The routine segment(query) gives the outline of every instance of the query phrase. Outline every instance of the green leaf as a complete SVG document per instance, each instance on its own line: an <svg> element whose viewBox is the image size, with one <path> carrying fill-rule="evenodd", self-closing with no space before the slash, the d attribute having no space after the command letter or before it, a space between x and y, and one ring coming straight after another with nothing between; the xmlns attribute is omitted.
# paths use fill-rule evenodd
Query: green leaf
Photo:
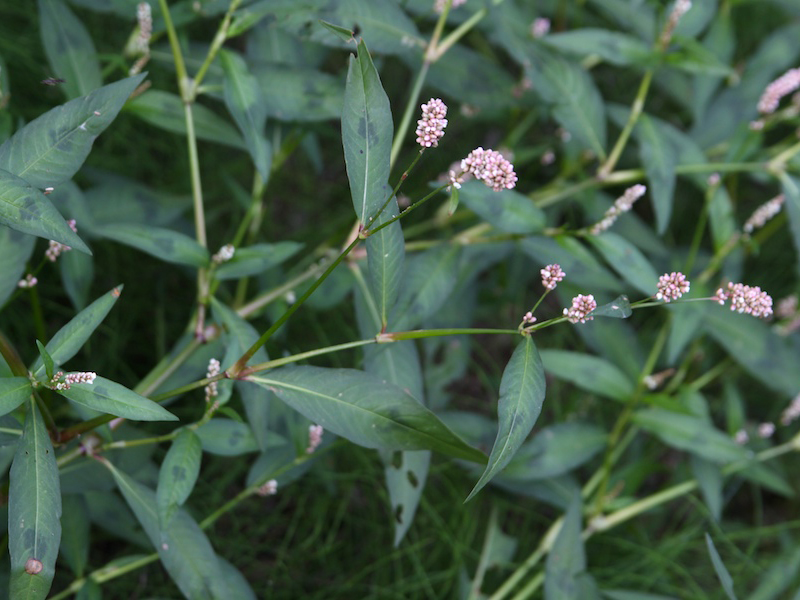
<svg viewBox="0 0 800 600"><path fill-rule="evenodd" d="M44 422L35 403L31 401L26 417L22 435L10 471L8 506L8 543L11 560L10 598L31 600L47 598L54 576L54 569L61 537L60 519L62 510L58 470L53 447ZM26 564L30 559L41 562L42 571L34 575L26 573Z"/></svg>
<svg viewBox="0 0 800 600"><path fill-rule="evenodd" d="M36 344L39 351L39 355L43 362L45 367L45 373L49 381L53 378L54 370L54 362L52 358L42 343L38 340L36 340Z"/></svg>
<svg viewBox="0 0 800 600"><path fill-rule="evenodd" d="M240 56L232 51L223 49L220 53L220 59L225 74L224 83L224 93L225 103L241 132L256 169L265 183L269 179L272 157L271 145L265 135L267 112L262 92L257 80L249 71L246 63Z"/></svg>
<svg viewBox="0 0 800 600"><path fill-rule="evenodd" d="M6 226L0 225L0 273L4 273L0 280L0 309L4 305L13 292L17 290L17 283L25 272L26 264L33 250L36 238L32 236L24 234Z"/></svg>
<svg viewBox="0 0 800 600"><path fill-rule="evenodd" d="M82 495L74 494L64 494L62 498L63 509L61 522L62 530L62 537L59 550L61 558L65 560L77 578L82 577L88 561L89 547L89 536L90 524L87 505Z"/></svg>
<svg viewBox="0 0 800 600"><path fill-rule="evenodd" d="M461 202L482 218L500 230L509 233L527 234L540 232L546 223L544 214L528 197L512 190L503 190L497 193L479 181L469 181L462 185L460 192Z"/></svg>
<svg viewBox="0 0 800 600"><path fill-rule="evenodd" d="M658 281L658 276L649 262L636 247L625 239L611 232L606 232L596 236L588 236L588 241L601 253L608 264L630 284L641 292L648 296L655 294Z"/></svg>
<svg viewBox="0 0 800 600"><path fill-rule="evenodd" d="M0 415L4 415L9 413L18 407L32 395L32 388L30 380L26 377L8 377L6 378L0 378Z"/></svg>
<svg viewBox="0 0 800 600"><path fill-rule="evenodd" d="M458 265L461 254L461 246L456 244L438 246L414 256L408 261L397 302L390 316L391 328L398 331L408 330L418 326L423 320L436 313L446 302L455 287L458 275ZM365 335L373 335L380 331L381 325L379 322L373 332L364 332Z"/></svg>
<svg viewBox="0 0 800 600"><path fill-rule="evenodd" d="M583 390L616 400L626 400L634 392L634 385L626 375L612 363L602 358L583 353L558 350L542 350L541 357L545 370L554 377L568 381L576 385Z"/></svg>
<svg viewBox="0 0 800 600"><path fill-rule="evenodd" d="M535 67L528 68L528 75L533 85L533 89L547 102L551 104L554 116L563 127L587 146L601 160L605 158L606 132L605 110L602 98L590 76L585 70L575 63L548 53L541 53Z"/></svg>
<svg viewBox="0 0 800 600"><path fill-rule="evenodd" d="M304 65L285 65L271 63L267 64L254 64L252 68L253 73L260 83L268 117L283 121L311 122L342 118L343 93L340 79L331 75Z"/></svg>
<svg viewBox="0 0 800 600"><path fill-rule="evenodd" d="M201 441L203 450L212 454L223 456L237 456L248 453L258 452L260 449L252 430L247 424L229 419L214 418L196 430ZM265 431L264 449L277 446L286 442L283 437L275 433Z"/></svg>
<svg viewBox="0 0 800 600"><path fill-rule="evenodd" d="M781 177L782 186L785 198L785 210L788 217L789 227L796 252L800 255L800 178L793 177L785 174ZM795 267L800 273L800 261L795 261Z"/></svg>
<svg viewBox="0 0 800 600"><path fill-rule="evenodd" d="M59 394L80 405L108 414L133 420L148 421L168 421L179 420L176 416L151 400L140 395L119 384L101 377L96 377L92 384L81 383L72 385L69 389L58 390Z"/></svg>
<svg viewBox="0 0 800 600"><path fill-rule="evenodd" d="M110 125L129 96L147 74L140 74L102 87L81 98L77 98L51 110L28 124L0 147L0 169L8 171L23 179L33 186L42 189L56 186L74 175L86 159L97 136Z"/></svg>
<svg viewBox="0 0 800 600"><path fill-rule="evenodd" d="M581 535L582 531L581 499L579 495L575 495L569 505L546 561L544 595L545 600L588 600L599 595L588 593L587 586L591 585L586 581L586 555Z"/></svg>
<svg viewBox="0 0 800 600"><path fill-rule="evenodd" d="M329 23L321 19L318 22L332 33L342 41L348 43L352 41L355 42L354 33L352 30L330 23Z"/></svg>
<svg viewBox="0 0 800 600"><path fill-rule="evenodd" d="M46 350L52 358L56 367L60 366L74 356L81 348L95 330L105 318L120 296L124 286L120 285L96 300L89 306L77 315L57 332L46 345ZM31 370L36 377L41 377L45 370L41 356L32 365Z"/></svg>
<svg viewBox="0 0 800 600"><path fill-rule="evenodd" d="M530 236L519 243L522 250L532 258L540 268L553 263L559 264L567 275L569 281L576 285L596 292L603 290L619 293L620 283L614 275L609 272L581 242L571 236Z"/></svg>
<svg viewBox="0 0 800 600"><path fill-rule="evenodd" d="M126 110L154 126L164 130L183 135L187 133L184 105L179 96L160 90L151 89L135 98L126 106ZM246 150L246 144L240 135L230 123L220 117L210 109L194 102L191 109L194 122L195 133L198 139L209 141L236 148Z"/></svg>
<svg viewBox="0 0 800 600"><path fill-rule="evenodd" d="M395 523L393 546L398 547L411 525L418 506L427 477L431 456L429 451L400 451L392 453L389 457L384 457L384 471L392 509L392 516Z"/></svg>
<svg viewBox="0 0 800 600"><path fill-rule="evenodd" d="M592 316L624 319L629 318L632 314L632 310L629 299L626 295L620 295L614 300L604 305L601 305L591 312Z"/></svg>
<svg viewBox="0 0 800 600"><path fill-rule="evenodd" d="M679 42L679 48L665 55L665 64L685 72L707 76L717 76L728 77L736 73L734 69L724 63L713 53L698 42L690 38L674 36L673 40Z"/></svg>
<svg viewBox="0 0 800 600"><path fill-rule="evenodd" d="M224 600L230 598L217 557L207 537L192 518L183 509L179 509L170 523L164 530L159 527L156 495L151 489L132 479L106 462L122 494L157 551L162 563L172 579L187 598L195 599Z"/></svg>
<svg viewBox="0 0 800 600"><path fill-rule="evenodd" d="M620 32L603 29L582 28L577 30L547 35L541 40L544 44L565 52L575 55L580 58L595 55L612 64L620 66L651 64L656 57L652 50L640 40L632 36Z"/></svg>
<svg viewBox="0 0 800 600"><path fill-rule="evenodd" d="M712 538L707 532L705 536L707 546L713 567L721 584L723 589L730 600L737 600L733 587L733 580L725 566L720 556L715 547Z"/></svg>
<svg viewBox="0 0 800 600"><path fill-rule="evenodd" d="M549 426L537 431L533 439L523 445L512 460L500 475L504 480L533 481L558 477L583 464L605 448L607 443L607 434L601 427L587 423L569 422Z"/></svg>
<svg viewBox="0 0 800 600"><path fill-rule="evenodd" d="M544 370L541 359L531 336L525 336L523 341L516 348L504 371L500 386L498 406L498 432L485 470L465 501L468 501L511 461L532 429L541 412L545 396L545 381Z"/></svg>
<svg viewBox="0 0 800 600"><path fill-rule="evenodd" d="M633 417L633 421L642 428L655 435L668 445L697 455L712 462L719 463L727 463L748 458L748 451L736 443L733 438L717 430L705 419L691 415L681 414L656 408L638 410Z"/></svg>
<svg viewBox="0 0 800 600"><path fill-rule="evenodd" d="M719 522L721 517L723 501L723 477L720 467L695 455L691 455L691 462L692 473L697 482L710 514L714 521Z"/></svg>
<svg viewBox="0 0 800 600"><path fill-rule="evenodd" d="M202 456L202 450L200 438L190 429L184 429L173 441L160 467L156 496L160 528L164 529L168 525L180 506L182 506L191 494L199 474Z"/></svg>
<svg viewBox="0 0 800 600"><path fill-rule="evenodd" d="M93 230L96 234L135 248L167 262L198 267L204 267L208 265L209 259L209 252L192 238L186 235L173 230L131 223L118 223L98 226Z"/></svg>
<svg viewBox="0 0 800 600"><path fill-rule="evenodd" d="M216 278L220 280L237 279L260 274L284 262L295 254L304 246L300 243L291 241L285 241L272 244L257 244L250 246L236 249L232 259L220 265L215 272Z"/></svg>
<svg viewBox="0 0 800 600"><path fill-rule="evenodd" d="M647 115L641 114L634 132L639 145L639 155L650 184L650 196L652 200L656 218L656 229L659 234L663 234L668 225L672 211L676 176L675 171L677 164L677 154L674 148L656 122Z"/></svg>
<svg viewBox="0 0 800 600"><path fill-rule="evenodd" d="M221 569L223 578L223 584L229 595L229 598L235 598L238 600L257 600L256 596L247 580L237 568L221 557L217 557L219 565Z"/></svg>
<svg viewBox="0 0 800 600"><path fill-rule="evenodd" d="M0 224L24 233L56 241L91 255L87 246L70 227L58 211L46 197L26 181L0 168Z"/></svg>
<svg viewBox="0 0 800 600"><path fill-rule="evenodd" d="M392 116L389 101L363 39L358 45L358 58L350 56L342 118L342 137L347 171L354 208L358 218L367 229L383 223L399 212L396 199L392 197L383 213L377 214L392 192L387 183L390 169L389 163L393 132ZM395 302L401 280L405 245L398 221L367 238L367 253L370 281L381 316L382 324L386 325L388 312Z"/></svg>
<svg viewBox="0 0 800 600"><path fill-rule="evenodd" d="M93 258L88 255L77 252L68 252L59 257L58 264L63 286L75 309L82 310L87 306L95 272Z"/></svg>
<svg viewBox="0 0 800 600"><path fill-rule="evenodd" d="M715 188L708 202L708 213L709 223L715 251L719 251L725 244L738 229L732 200L726 186L718 184ZM800 242L796 242L796 247L800 248ZM798 217L800 217L800 207L798 210ZM800 236L800 228L798 228L798 236Z"/></svg>
<svg viewBox="0 0 800 600"><path fill-rule="evenodd" d="M350 369L331 369L307 366L281 368L270 372L265 376L252 376L248 379L273 391L280 399L310 420L330 431L362 446L392 450L435 450L450 456L481 463L485 461L485 455L468 445L449 430L434 414L398 386L387 383L367 373Z"/></svg>
<svg viewBox="0 0 800 600"><path fill-rule="evenodd" d="M43 45L54 76L65 80L61 87L69 98L85 95L102 85L102 78L95 48L89 33L81 22L61 0L38 0L38 9L40 20L40 31Z"/></svg>

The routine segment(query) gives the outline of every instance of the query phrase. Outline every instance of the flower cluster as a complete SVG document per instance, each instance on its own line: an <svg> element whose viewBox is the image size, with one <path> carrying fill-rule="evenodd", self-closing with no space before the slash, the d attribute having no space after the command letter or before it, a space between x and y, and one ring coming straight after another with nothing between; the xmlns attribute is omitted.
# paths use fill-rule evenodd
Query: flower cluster
<svg viewBox="0 0 800 600"><path fill-rule="evenodd" d="M727 289L719 288L712 300L717 301L720 305L724 305L727 300L730 300L730 306L731 310L741 313L745 313L757 317L769 317L773 312L772 306L773 304L772 298L758 286L753 287L739 283L728 283Z"/></svg>
<svg viewBox="0 0 800 600"><path fill-rule="evenodd" d="M593 317L589 314L598 307L593 295L578 295L572 299L572 307L563 309L563 314L571 323L575 324L579 322L582 323L593 320Z"/></svg>
<svg viewBox="0 0 800 600"><path fill-rule="evenodd" d="M590 232L593 236L608 230L618 218L624 213L630 211L634 203L646 193L647 189L645 185L637 184L625 190L622 196L617 199L612 207L608 209L601 220L590 228Z"/></svg>
<svg viewBox="0 0 800 600"><path fill-rule="evenodd" d="M271 479L263 485L257 489L255 493L260 496L265 497L270 495L274 495L277 493L278 485L277 481L275 479Z"/></svg>
<svg viewBox="0 0 800 600"><path fill-rule="evenodd" d="M55 262L59 256L63 253L71 250L71 247L52 240L50 240L48 249L45 253L46 258L52 262ZM66 222L74 232L77 233L76 220L71 219Z"/></svg>
<svg viewBox="0 0 800 600"><path fill-rule="evenodd" d="M434 5L434 12L441 14L444 10L447 0L435 0ZM451 9L454 9L466 2L466 0L452 0Z"/></svg>
<svg viewBox="0 0 800 600"><path fill-rule="evenodd" d="M221 364L217 359L211 358L208 365L207 374L208 378L216 376L220 373ZM216 381L214 381L205 386L205 394L206 402L210 402L212 398L216 397L218 394L218 385Z"/></svg>
<svg viewBox="0 0 800 600"><path fill-rule="evenodd" d="M662 275L658 280L656 298L659 300L663 300L668 303L673 300L676 300L682 297L682 295L688 293L690 289L690 284L685 275L679 272L674 272Z"/></svg>
<svg viewBox="0 0 800 600"><path fill-rule="evenodd" d="M781 413L781 424L785 426L800 418L800 394L798 394L792 401L788 407Z"/></svg>
<svg viewBox="0 0 800 600"><path fill-rule="evenodd" d="M309 425L309 444L306 450L306 454L312 454L321 443L324 430L321 425Z"/></svg>
<svg viewBox="0 0 800 600"><path fill-rule="evenodd" d="M540 273L542 277L542 285L548 290L554 290L559 282L562 281L565 276L564 272L558 264L551 264L540 270Z"/></svg>
<svg viewBox="0 0 800 600"><path fill-rule="evenodd" d="M56 391L69 390L71 385L84 383L92 385L97 376L95 372L78 372L65 375L60 371L53 375L53 377L50 382L50 387ZM63 381L58 381L63 377L64 377Z"/></svg>
<svg viewBox="0 0 800 600"><path fill-rule="evenodd" d="M545 18L536 18L533 22L531 26L531 33L534 38L540 38L548 34L551 27L551 23L549 19Z"/></svg>
<svg viewBox="0 0 800 600"><path fill-rule="evenodd" d="M17 284L19 288L31 288L38 284L38 280L35 276L31 274L27 274L25 278L20 280Z"/></svg>
<svg viewBox="0 0 800 600"><path fill-rule="evenodd" d="M233 245L227 244L222 246L218 252L212 256L212 262L217 265L221 264L228 261L232 259L235 253L235 249Z"/></svg>
<svg viewBox="0 0 800 600"><path fill-rule="evenodd" d="M763 204L752 214L743 226L743 231L749 234L754 230L763 227L765 223L779 213L786 198L781 194Z"/></svg>
<svg viewBox="0 0 800 600"><path fill-rule="evenodd" d="M775 112L782 98L800 88L800 68L795 68L788 71L780 77L768 85L761 97L758 103L758 109L760 113L766 115Z"/></svg>
<svg viewBox="0 0 800 600"><path fill-rule="evenodd" d="M522 321L522 326L526 325L533 324L537 321L537 318L533 315L532 311L529 311L523 316Z"/></svg>
<svg viewBox="0 0 800 600"><path fill-rule="evenodd" d="M513 169L513 165L498 152L490 149L488 151L479 146L469 154L461 163L461 170L472 175L477 179L482 181L495 191L514 188L518 178Z"/></svg>
<svg viewBox="0 0 800 600"><path fill-rule="evenodd" d="M672 10L663 30L660 39L661 46L664 48L668 45L677 26L680 20L692 7L692 2L689 0L676 0Z"/></svg>
<svg viewBox="0 0 800 600"><path fill-rule="evenodd" d="M422 113L422 118L417 122L416 137L417 143L424 148L437 147L439 140L444 136L444 130L448 123L446 118L447 111L447 107L441 99L437 99L431 98L428 103L421 105Z"/></svg>

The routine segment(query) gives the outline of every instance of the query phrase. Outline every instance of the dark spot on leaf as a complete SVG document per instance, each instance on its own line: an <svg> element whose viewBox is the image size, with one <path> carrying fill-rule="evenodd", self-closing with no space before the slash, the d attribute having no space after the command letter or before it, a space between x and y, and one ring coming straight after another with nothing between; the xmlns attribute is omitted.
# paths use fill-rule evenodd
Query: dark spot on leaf
<svg viewBox="0 0 800 600"><path fill-rule="evenodd" d="M412 487L416 488L419 486L419 482L417 477L413 471L408 469L407 473L407 477L409 482L412 486Z"/></svg>
<svg viewBox="0 0 800 600"><path fill-rule="evenodd" d="M173 466L172 471L173 479L175 482L182 481L186 480L186 469L182 467L175 465L177 466Z"/></svg>
<svg viewBox="0 0 800 600"><path fill-rule="evenodd" d="M229 446L234 447L239 445L244 438L244 434L240 431L237 430L232 433L228 441Z"/></svg>
<svg viewBox="0 0 800 600"><path fill-rule="evenodd" d="M398 524L402 524L403 520L402 518L403 508L404 508L402 504L398 504L395 508L394 515L396 520Z"/></svg>
<svg viewBox="0 0 800 600"><path fill-rule="evenodd" d="M395 469L401 469L403 462L402 451L396 451L392 453L391 464Z"/></svg>

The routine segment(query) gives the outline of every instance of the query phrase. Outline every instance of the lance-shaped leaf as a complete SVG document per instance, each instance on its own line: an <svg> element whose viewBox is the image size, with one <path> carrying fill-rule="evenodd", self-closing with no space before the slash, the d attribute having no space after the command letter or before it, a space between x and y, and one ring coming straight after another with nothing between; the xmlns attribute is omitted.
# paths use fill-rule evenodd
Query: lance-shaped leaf
<svg viewBox="0 0 800 600"><path fill-rule="evenodd" d="M230 597L225 584L225 579L214 551L208 539L198 525L183 509L179 509L167 527L160 529L159 524L156 495L151 489L134 480L115 468L110 463L106 463L126 501L136 516L156 550L162 563L172 579L187 598L199 598L213 600L226 600Z"/></svg>
<svg viewBox="0 0 800 600"><path fill-rule="evenodd" d="M501 380L498 408L498 432L485 471L467 498L467 502L510 462L532 429L541 411L545 395L545 380L543 364L531 336L525 336L523 342L518 345L507 365Z"/></svg>
<svg viewBox="0 0 800 600"><path fill-rule="evenodd" d="M239 55L229 50L222 50L219 56L225 74L224 83L224 99L227 107L244 137L245 143L257 170L264 182L268 181L271 165L271 146L265 135L265 127L267 115L266 106L259 83L249 71L246 63Z"/></svg>
<svg viewBox="0 0 800 600"><path fill-rule="evenodd" d="M209 259L208 251L192 238L186 235L173 230L132 223L117 223L99 226L95 228L94 233L135 248L162 260L172 263L201 267L207 266Z"/></svg>
<svg viewBox="0 0 800 600"><path fill-rule="evenodd" d="M479 216L500 230L509 233L522 233L527 234L539 232L545 227L545 214L528 197L512 190L503 190L497 193L487 186L477 181L470 181L463 184L460 194L460 201Z"/></svg>
<svg viewBox="0 0 800 600"><path fill-rule="evenodd" d="M789 227L796 252L800 252L800 179L785 174L781 179L785 198L785 209L788 216ZM800 261L795 263L796 268L800 268Z"/></svg>
<svg viewBox="0 0 800 600"><path fill-rule="evenodd" d="M363 372L350 369L331 369L307 366L281 368L262 376L252 376L248 379L272 390L280 399L306 417L330 431L362 446L392 450L435 450L454 457L481 463L485 462L485 456L479 451L469 446L452 432L429 410L399 387Z"/></svg>
<svg viewBox="0 0 800 600"><path fill-rule="evenodd" d="M581 497L577 493L570 503L547 559L545 570L545 585L544 596L545 600L593 600L601 597L593 580L586 570L586 555L581 533L582 520L581 515Z"/></svg>
<svg viewBox="0 0 800 600"><path fill-rule="evenodd" d="M35 403L31 401L21 437L10 471L8 510L9 527L8 541L11 560L10 597L15 599L36 600L46 598L54 576L54 568L61 537L61 501L59 477L53 447L43 420Z"/></svg>
<svg viewBox="0 0 800 600"><path fill-rule="evenodd" d="M606 232L601 235L589 236L588 240L603 256L613 269L638 290L647 295L651 295L655 293L658 280L658 275L653 268L650 263L636 247L624 238L611 232Z"/></svg>
<svg viewBox="0 0 800 600"><path fill-rule="evenodd" d="M69 389L58 390L59 394L78 404L101 412L128 419L146 421L168 421L179 420L173 414L154 402L117 383L97 376L92 384L80 383L72 384Z"/></svg>
<svg viewBox="0 0 800 600"><path fill-rule="evenodd" d="M0 379L0 416L4 415L12 411L22 404L25 400L29 398L32 392L31 382L25 377L11 377Z"/></svg>
<svg viewBox="0 0 800 600"><path fill-rule="evenodd" d="M82 23L61 0L38 0L40 23L40 31L45 52L54 75L65 80L61 86L70 99L87 94L102 85L102 78L95 48L90 35Z"/></svg>
<svg viewBox="0 0 800 600"><path fill-rule="evenodd" d="M45 346L47 352L53 361L56 368L74 356L82 347L91 335L104 319L119 297L124 286L120 285L96 300L60 329ZM32 365L31 370L36 377L41 377L46 369L40 356Z"/></svg>
<svg viewBox="0 0 800 600"><path fill-rule="evenodd" d="M160 528L164 529L169 523L179 508L187 500L193 489L199 473L202 455L201 442L197 435L189 429L185 429L175 439L165 457L160 469L156 495Z"/></svg>
<svg viewBox="0 0 800 600"><path fill-rule="evenodd" d="M84 162L96 138L114 119L130 94L146 75L140 74L105 86L81 98L77 98L51 110L26 125L0 147L0 168L19 176L35 187L42 188L54 186L71 178Z"/></svg>
<svg viewBox="0 0 800 600"><path fill-rule="evenodd" d="M27 235L5 226L0 225L0 273L4 273L0 280L0 308L17 288L17 284L25 270L26 262L30 256L35 244L35 237Z"/></svg>
<svg viewBox="0 0 800 600"><path fill-rule="evenodd" d="M87 246L70 227L58 211L41 191L31 186L28 182L0 167L0 223L20 232L56 241L91 255Z"/></svg>
<svg viewBox="0 0 800 600"><path fill-rule="evenodd" d="M284 241L273 244L257 244L250 246L236 249L232 259L220 265L215 272L216 279L227 280L261 274L269 269L282 263L295 254L302 248L302 244L291 241Z"/></svg>
<svg viewBox="0 0 800 600"><path fill-rule="evenodd" d="M346 166L355 213L367 229L387 221L399 211L395 197L391 199L385 209L379 213L392 191L388 184L393 127L390 104L363 39L359 44L357 58L351 56L347 78L342 119L342 136ZM387 313L395 302L401 278L405 248L400 223L396 222L366 239L370 281L383 325L387 320Z"/></svg>

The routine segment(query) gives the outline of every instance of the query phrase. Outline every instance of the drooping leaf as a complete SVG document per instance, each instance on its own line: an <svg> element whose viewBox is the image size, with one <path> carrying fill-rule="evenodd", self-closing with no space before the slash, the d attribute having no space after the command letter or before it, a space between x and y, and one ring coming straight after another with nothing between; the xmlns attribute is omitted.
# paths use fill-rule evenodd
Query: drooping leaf
<svg viewBox="0 0 800 600"><path fill-rule="evenodd" d="M62 498L62 537L59 550L61 558L65 560L76 577L82 577L88 561L90 538L89 534L90 524L88 510L83 496L75 494L65 494Z"/></svg>
<svg viewBox="0 0 800 600"><path fill-rule="evenodd" d="M90 35L82 23L61 0L37 0L40 23L40 30L42 41L53 75L64 80L61 86L70 99L85 95L102 85L101 74L95 48Z"/></svg>
<svg viewBox="0 0 800 600"><path fill-rule="evenodd" d="M451 456L481 463L485 461L485 455L469 446L454 434L430 411L396 385L386 383L370 374L350 369L330 369L307 366L276 369L263 376L251 376L247 379L272 390L280 399L312 421L337 434L359 445L390 450L435 450Z"/></svg>
<svg viewBox="0 0 800 600"><path fill-rule="evenodd" d="M73 402L104 413L133 420L150 421L168 421L179 420L176 416L154 402L117 383L97 376L92 384L82 383L74 384L68 389L57 392Z"/></svg>
<svg viewBox="0 0 800 600"><path fill-rule="evenodd" d="M8 541L11 564L9 592L13 599L37 600L46 598L51 587L61 536L61 496L58 471L53 447L43 419L35 402L30 401L21 438L10 471L8 507ZM29 574L26 570L26 564L29 570L41 567L39 574Z"/></svg>
<svg viewBox="0 0 800 600"><path fill-rule="evenodd" d="M658 408L637 410L632 419L636 424L659 438L668 445L697 455L707 460L717 463L727 463L748 458L748 451L736 443L733 438L717 430L705 419L691 415L681 414Z"/></svg>
<svg viewBox="0 0 800 600"><path fill-rule="evenodd" d="M191 429L185 429L174 439L160 468L156 496L160 529L166 528L179 507L183 505L191 493L199 474L202 456L202 449L200 439Z"/></svg>
<svg viewBox="0 0 800 600"><path fill-rule="evenodd" d="M516 348L504 371L500 386L500 395L498 403L498 432L486 469L467 498L468 501L511 461L532 429L541 411L545 395L545 383L544 370L540 356L531 336L525 336L524 340Z"/></svg>
<svg viewBox="0 0 800 600"><path fill-rule="evenodd" d="M229 597L222 570L209 540L193 519L183 509L179 509L167 527L161 530L159 523L156 495L152 490L113 467L110 463L105 463L113 475L119 489L158 553L162 563L172 579L187 598L199 598L213 600L225 600Z"/></svg>
<svg viewBox="0 0 800 600"><path fill-rule="evenodd" d="M257 80L249 71L246 63L239 55L230 50L223 49L219 55L225 75L224 84L224 96L226 105L238 126L256 168L264 182L268 180L272 161L271 146L265 135L265 127L267 115L263 94Z"/></svg>
<svg viewBox="0 0 800 600"><path fill-rule="evenodd" d="M121 243L135 248L162 260L172 263L201 267L207 266L209 261L209 252L191 237L173 230L131 223L116 223L103 225L95 227L95 233Z"/></svg>
<svg viewBox="0 0 800 600"><path fill-rule="evenodd" d="M544 350L540 352L545 370L553 376L573 383L584 390L617 400L624 400L631 396L634 389L634 384L621 370L612 363L602 358L583 353L561 350Z"/></svg>
<svg viewBox="0 0 800 600"><path fill-rule="evenodd" d="M358 58L350 57L342 118L342 136L346 166L354 208L358 218L367 229L372 228L387 221L400 210L388 184L393 128L392 117L388 99L363 39L358 45ZM387 316L396 299L402 274L405 245L398 221L367 238L367 254L370 280L383 325L387 322ZM388 199L386 208L379 212Z"/></svg>
<svg viewBox="0 0 800 600"><path fill-rule="evenodd" d="M657 123L644 113L639 119L635 131L635 135L639 145L639 155L650 183L650 193L655 211L657 232L662 235L668 226L672 210L676 176L675 169L678 163L677 153L663 131L659 129Z"/></svg>
<svg viewBox="0 0 800 600"><path fill-rule="evenodd" d="M220 265L215 272L217 279L222 280L238 279L244 277L261 274L269 269L282 263L294 255L304 246L300 243L291 241L284 241L273 244L255 244L251 246L236 249L232 259Z"/></svg>
<svg viewBox="0 0 800 600"><path fill-rule="evenodd" d="M126 111L130 112L154 126L164 130L183 135L187 134L184 105L179 96L160 90L151 89L132 100L126 107ZM198 139L209 141L236 148L246 150L245 142L239 133L230 123L205 106L195 103L192 108L195 132Z"/></svg>
<svg viewBox="0 0 800 600"><path fill-rule="evenodd" d="M105 318L120 296L123 286L121 285L116 287L96 300L89 306L83 310L57 332L45 346L47 351L53 360L56 367L60 366L74 356L81 348L95 330ZM39 357L30 368L36 377L41 377L45 369L42 359Z"/></svg>
<svg viewBox="0 0 800 600"><path fill-rule="evenodd" d="M102 87L81 98L77 98L51 110L26 125L0 147L0 168L16 175L35 187L42 189L55 186L71 178L84 162L97 136L110 125L131 93L141 82L147 74L140 74Z"/></svg>
<svg viewBox="0 0 800 600"><path fill-rule="evenodd" d="M0 225L5 225L20 232L55 241L74 248L91 255L89 248L70 227L58 211L45 196L26 181L7 171L0 168Z"/></svg>
<svg viewBox="0 0 800 600"><path fill-rule="evenodd" d="M606 131L605 110L602 98L589 74L576 63L548 53L541 53L536 62L536 66L529 69L528 74L534 89L547 102L551 104L554 116L567 131L578 138L600 159L605 159Z"/></svg>
<svg viewBox="0 0 800 600"><path fill-rule="evenodd" d="M647 296L655 294L658 281L658 276L650 263L635 246L620 236L611 232L606 232L600 235L588 237L589 242L602 254L606 261L614 270L634 287Z"/></svg>
<svg viewBox="0 0 800 600"><path fill-rule="evenodd" d="M458 196L461 202L482 218L502 231L509 233L516 233L527 234L540 232L545 224L545 215L528 197L512 190L503 190L497 193L479 181L470 181L463 184Z"/></svg>
<svg viewBox="0 0 800 600"><path fill-rule="evenodd" d="M0 378L0 415L4 415L14 410L30 397L32 392L32 388L30 380L25 377L9 377L5 378Z"/></svg>
<svg viewBox="0 0 800 600"><path fill-rule="evenodd" d="M52 379L54 372L54 362L52 358L47 351L43 344L38 340L36 340L36 344L39 351L39 355L45 367L45 372L48 380Z"/></svg>
<svg viewBox="0 0 800 600"><path fill-rule="evenodd" d="M725 566L716 548L710 535L706 532L705 537L707 546L713 567L723 589L730 600L737 600L733 587L733 579Z"/></svg>
<svg viewBox="0 0 800 600"><path fill-rule="evenodd" d="M0 225L0 273L4 273L0 280L0 308L4 305L6 301L17 288L17 282L21 279L25 269L26 263L34 248L36 237L24 234L6 226Z"/></svg>
<svg viewBox="0 0 800 600"><path fill-rule="evenodd" d="M197 429L197 434L200 439L204 451L221 456L237 456L248 453L258 452L260 449L252 430L247 424L229 419L215 418ZM264 431L264 449L274 447L287 442L284 438L276 433Z"/></svg>
<svg viewBox="0 0 800 600"><path fill-rule="evenodd" d="M230 598L234 598L242 600L257 600L256 596L247 580L236 567L221 557L217 557L218 563L222 572L224 586L227 590Z"/></svg>

